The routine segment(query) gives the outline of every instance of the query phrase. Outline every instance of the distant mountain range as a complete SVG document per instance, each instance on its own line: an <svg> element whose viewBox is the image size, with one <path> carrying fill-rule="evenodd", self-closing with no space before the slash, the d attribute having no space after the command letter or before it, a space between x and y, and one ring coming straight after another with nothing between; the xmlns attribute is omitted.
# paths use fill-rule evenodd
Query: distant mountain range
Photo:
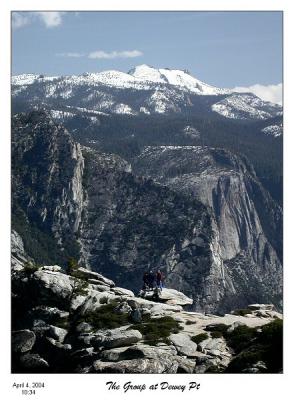
<svg viewBox="0 0 294 400"><path fill-rule="evenodd" d="M188 71L177 70L165 68L156 69L147 65L140 65L126 73L113 70L96 73L86 73L81 75L63 76L49 76L29 74L17 75L12 77L12 95L14 99L32 106L46 106L51 108L54 117L70 118L82 112L87 113L93 117L102 113L107 114L126 114L130 115L151 114L219 115L230 119L253 120L264 120L282 115L282 106L264 101L251 93L238 93L228 89L218 88L207 84L190 75ZM281 135L280 124L267 128L265 134Z"/></svg>

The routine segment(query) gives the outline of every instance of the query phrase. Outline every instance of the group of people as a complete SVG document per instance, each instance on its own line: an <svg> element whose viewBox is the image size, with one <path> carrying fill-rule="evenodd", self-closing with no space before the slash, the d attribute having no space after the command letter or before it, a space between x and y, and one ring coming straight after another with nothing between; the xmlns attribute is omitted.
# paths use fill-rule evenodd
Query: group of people
<svg viewBox="0 0 294 400"><path fill-rule="evenodd" d="M156 273L151 270L152 271L146 272L144 273L143 280L143 291L150 290L158 289L161 291L163 287L163 276L162 272L158 269L156 272Z"/></svg>

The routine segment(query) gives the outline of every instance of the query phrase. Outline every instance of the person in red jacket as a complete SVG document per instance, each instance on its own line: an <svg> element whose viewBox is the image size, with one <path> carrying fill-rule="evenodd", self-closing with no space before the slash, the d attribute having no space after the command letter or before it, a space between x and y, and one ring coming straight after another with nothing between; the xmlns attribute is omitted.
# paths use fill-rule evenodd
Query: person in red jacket
<svg viewBox="0 0 294 400"><path fill-rule="evenodd" d="M163 282L163 276L162 272L158 269L156 273L156 285L158 289L159 287L160 291L162 291L163 285L162 280Z"/></svg>

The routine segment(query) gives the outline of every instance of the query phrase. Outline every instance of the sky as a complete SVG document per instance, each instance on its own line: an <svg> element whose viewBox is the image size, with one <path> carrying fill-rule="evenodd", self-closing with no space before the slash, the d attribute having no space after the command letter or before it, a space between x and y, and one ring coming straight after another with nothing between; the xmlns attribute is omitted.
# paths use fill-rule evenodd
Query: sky
<svg viewBox="0 0 294 400"><path fill-rule="evenodd" d="M113 69L126 72L137 65L146 64L159 68L187 69L192 75L206 83L220 87L234 88L239 91L251 91L266 100L282 103L282 12L63 12L12 12L12 74L31 73L50 75L69 75Z"/></svg>

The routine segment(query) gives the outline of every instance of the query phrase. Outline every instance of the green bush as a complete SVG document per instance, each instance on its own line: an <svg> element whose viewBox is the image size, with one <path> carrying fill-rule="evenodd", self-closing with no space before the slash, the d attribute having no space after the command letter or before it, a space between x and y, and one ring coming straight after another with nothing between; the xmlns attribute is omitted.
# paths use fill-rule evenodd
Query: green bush
<svg viewBox="0 0 294 400"><path fill-rule="evenodd" d="M242 372L243 370L251 367L256 363L263 360L265 355L265 351L261 346L255 345L257 346L252 346L245 350L244 350L235 357L233 359L230 363L228 367L226 372L231 372L233 373L238 372Z"/></svg>
<svg viewBox="0 0 294 400"><path fill-rule="evenodd" d="M27 273L31 274L38 270L40 267L41 269L41 265L38 265L32 262L29 261L24 264L24 271Z"/></svg>
<svg viewBox="0 0 294 400"><path fill-rule="evenodd" d="M203 341L209 338L208 334L206 333L202 333L195 336L193 336L192 335L191 340L197 344L198 344Z"/></svg>
<svg viewBox="0 0 294 400"><path fill-rule="evenodd" d="M87 293L88 284L83 275L79 270L79 266L77 262L74 258L70 258L68 259L67 268L67 273L74 278L73 281L73 286L72 291L71 298L74 298L80 295L82 296L87 295L88 291Z"/></svg>
<svg viewBox="0 0 294 400"><path fill-rule="evenodd" d="M220 323L222 324L216 324L212 326L207 326L205 329L206 331L213 332L215 331L220 332L224 335L229 327L228 325L224 324Z"/></svg>
<svg viewBox="0 0 294 400"><path fill-rule="evenodd" d="M142 335L145 342L151 345L154 345L160 341L170 344L168 338L172 333L178 333L182 329L177 321L176 321L171 317L167 316L162 318L154 319L149 319L149 321L136 324L132 325L129 329L135 329L141 332Z"/></svg>
<svg viewBox="0 0 294 400"><path fill-rule="evenodd" d="M215 331L211 332L211 337L214 338L219 338L223 337L223 333L219 331Z"/></svg>
<svg viewBox="0 0 294 400"><path fill-rule="evenodd" d="M283 322L280 318L275 320L261 327L260 326L261 332L257 332L257 328L250 328L242 326L236 328L232 333L228 334L228 344L232 346L237 354L232 360L227 369L226 372L241 372L245 369L249 368L259 361L263 361L266 365L268 373L277 373L282 372L283 362Z"/></svg>
<svg viewBox="0 0 294 400"><path fill-rule="evenodd" d="M93 326L96 329L113 329L130 323L128 313L119 314L114 312L114 308L118 305L115 301L110 303L102 306L97 310L95 312L89 313L80 318L77 322L78 323L82 322L86 322Z"/></svg>
<svg viewBox="0 0 294 400"><path fill-rule="evenodd" d="M225 335L224 335L226 339L229 346L237 353L249 346L255 340L257 333L256 328L251 328L245 325L244 325L236 327L231 333L226 332Z"/></svg>

